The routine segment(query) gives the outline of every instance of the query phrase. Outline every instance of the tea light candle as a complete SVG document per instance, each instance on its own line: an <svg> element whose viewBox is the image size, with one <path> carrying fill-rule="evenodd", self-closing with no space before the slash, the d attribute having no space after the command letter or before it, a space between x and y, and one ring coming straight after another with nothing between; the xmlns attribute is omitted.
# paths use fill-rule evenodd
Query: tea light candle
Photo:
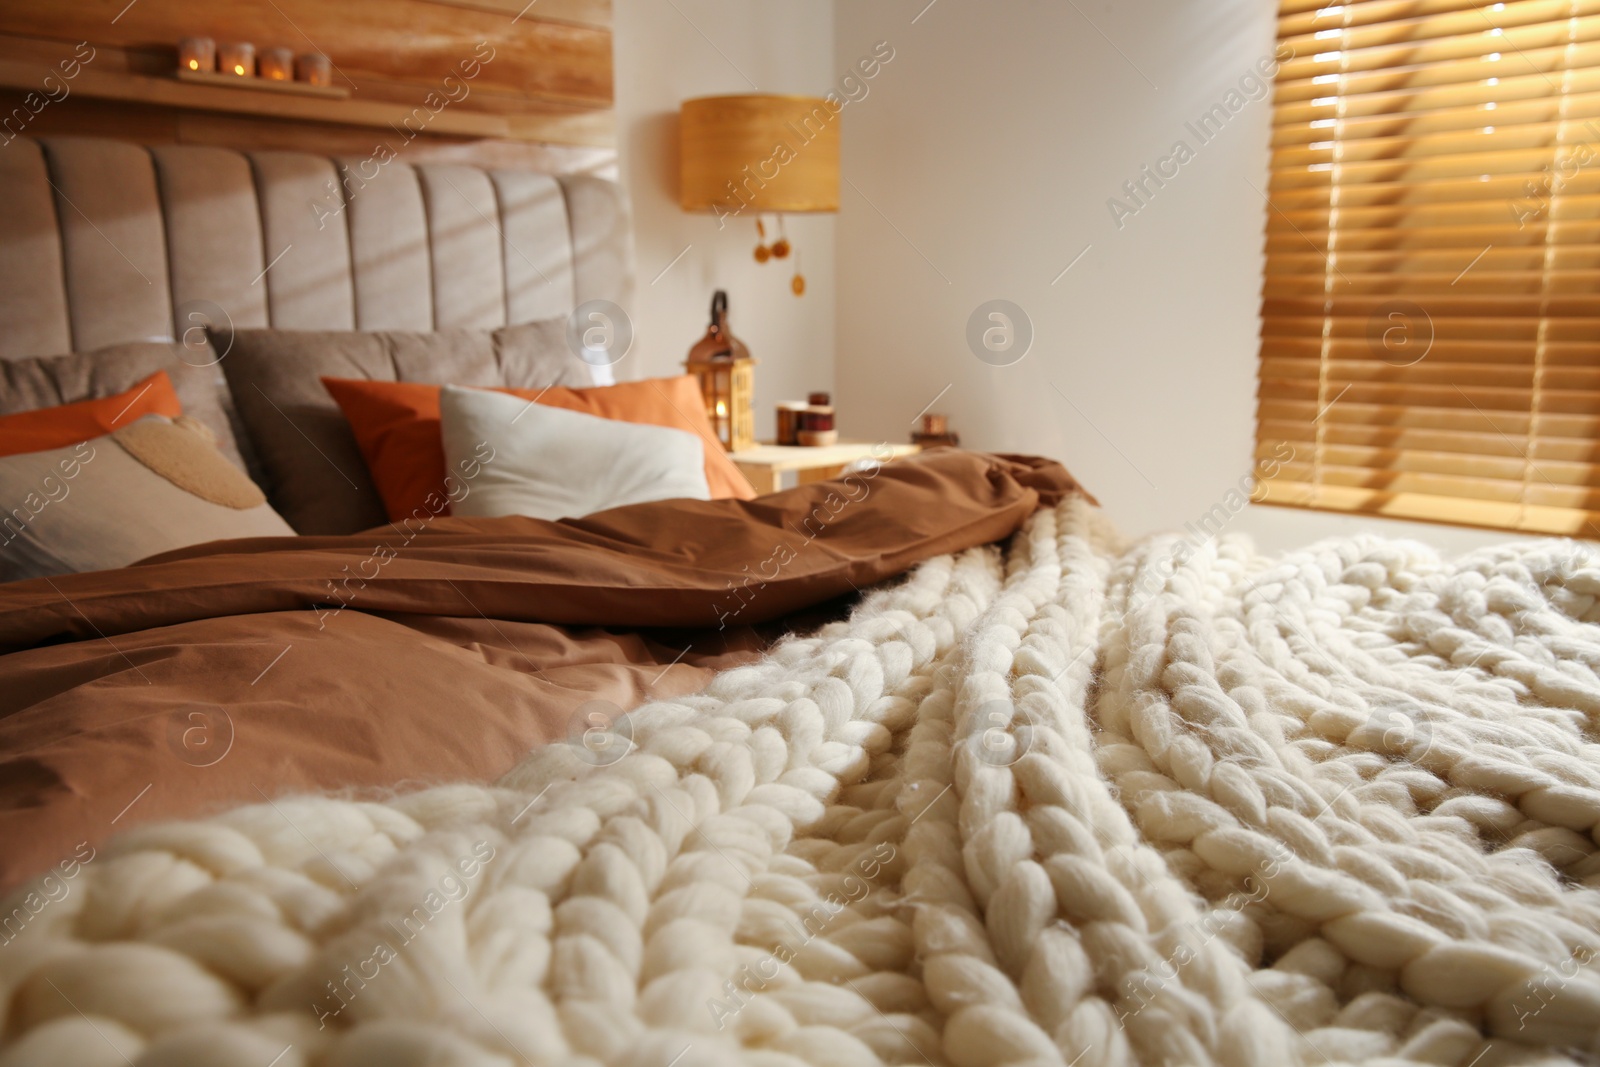
<svg viewBox="0 0 1600 1067"><path fill-rule="evenodd" d="M209 73L215 71L216 61L216 50L214 40L204 37L183 38L178 44L179 66L183 69Z"/></svg>
<svg viewBox="0 0 1600 1067"><path fill-rule="evenodd" d="M258 69L259 76L268 80L285 81L292 80L293 74L294 57L292 51L287 48L276 47L263 50L259 58Z"/></svg>
<svg viewBox="0 0 1600 1067"><path fill-rule="evenodd" d="M312 86L326 87L331 85L331 63L324 54L302 54L295 59L296 79Z"/></svg>
<svg viewBox="0 0 1600 1067"><path fill-rule="evenodd" d="M255 75L255 50L253 44L245 42L223 44L219 50L220 70L226 74L248 77Z"/></svg>

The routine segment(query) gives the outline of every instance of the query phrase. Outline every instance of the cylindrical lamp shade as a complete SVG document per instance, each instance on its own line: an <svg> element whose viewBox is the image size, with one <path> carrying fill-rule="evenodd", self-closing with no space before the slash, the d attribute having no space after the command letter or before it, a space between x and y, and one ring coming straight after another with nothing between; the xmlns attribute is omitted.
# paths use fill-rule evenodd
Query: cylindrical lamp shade
<svg viewBox="0 0 1600 1067"><path fill-rule="evenodd" d="M839 111L823 97L752 94L698 98L684 101L680 112L680 206L686 211L728 215L770 213L836 212L839 205Z"/></svg>

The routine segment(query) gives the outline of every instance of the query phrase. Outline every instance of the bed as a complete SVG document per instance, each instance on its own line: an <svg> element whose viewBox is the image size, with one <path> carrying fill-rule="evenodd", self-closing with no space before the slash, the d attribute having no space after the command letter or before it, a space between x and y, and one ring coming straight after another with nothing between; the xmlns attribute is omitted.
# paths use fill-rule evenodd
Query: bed
<svg viewBox="0 0 1600 1067"><path fill-rule="evenodd" d="M0 154L0 262L5 370L53 353L96 353L87 371L64 355L29 370L32 377L89 388L123 385L118 362L146 371L139 343L178 346L168 367L187 413L205 408L302 537L235 539L158 556L147 565L0 585L13 631L0 647L20 653L6 661L0 885L11 886L121 829L291 790L498 778L526 751L642 702L699 688L715 668L747 659L782 628L752 629L840 597L937 552L972 542L961 530L978 509L999 508L980 536L996 538L1021 522L1031 490L974 479L966 468L898 489L909 514L878 540L860 533L884 522L884 493L801 536L822 492L712 518L682 500L613 527L539 529L546 524L448 519L425 512L390 527L353 443L330 432L340 413L310 405L324 358L302 350L334 344L333 368L435 361L418 372L426 381L471 378L485 370L460 353L459 339L553 320L588 302L628 303L632 282L626 207L615 184L595 177L319 157L61 138L19 141ZM741 573L781 547L799 560L751 606ZM545 391L576 365L583 384L610 376L563 353L566 366L535 365L519 383ZM971 499L967 510L936 518L933 487ZM439 714L471 692L484 714ZM374 357L351 337L385 338Z"/></svg>
<svg viewBox="0 0 1600 1067"><path fill-rule="evenodd" d="M1583 1063L1600 1052L1599 867L1600 557L1589 544L1544 541L1447 559L1419 544L1358 536L1266 558L1241 538L1127 540L1056 461L942 450L757 499L653 500L564 521L468 518L193 545L116 569L0 585L0 880L17 886L0 913L0 1064L179 1065L844 1064ZM199 300L237 327L391 331L513 328L594 298L624 301L628 277L621 199L604 182L392 165L321 230L309 205L340 165L326 159L67 142L0 152L3 294L8 358L173 336ZM275 251L304 241L319 252L287 270ZM513 265L524 254L559 284L547 288ZM130 287L130 267L171 281Z"/></svg>

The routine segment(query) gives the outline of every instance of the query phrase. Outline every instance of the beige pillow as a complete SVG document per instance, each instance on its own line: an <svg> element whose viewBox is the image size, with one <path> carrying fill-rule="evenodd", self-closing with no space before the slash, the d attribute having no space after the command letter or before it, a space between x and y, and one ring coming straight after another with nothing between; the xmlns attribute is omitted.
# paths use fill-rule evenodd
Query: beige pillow
<svg viewBox="0 0 1600 1067"><path fill-rule="evenodd" d="M0 519L0 582L72 572L118 568L162 552L204 542L247 537L293 536L294 532L270 506L242 471L222 457L205 432L185 418L173 422L151 415L123 430L66 448L0 457L0 501L9 502Z"/></svg>

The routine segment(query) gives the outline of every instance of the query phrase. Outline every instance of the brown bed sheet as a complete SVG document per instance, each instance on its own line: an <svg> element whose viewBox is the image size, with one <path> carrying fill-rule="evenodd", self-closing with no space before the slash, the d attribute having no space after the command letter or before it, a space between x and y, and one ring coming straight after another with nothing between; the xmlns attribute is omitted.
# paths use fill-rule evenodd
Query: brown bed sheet
<svg viewBox="0 0 1600 1067"><path fill-rule="evenodd" d="M942 450L842 482L817 483L750 501L661 501L556 523L523 518L434 520L423 528L382 527L359 535L219 542L170 553L129 568L0 585L0 799L0 887L10 886L119 831L152 820L192 816L301 790L395 788L411 783L497 777L539 744L566 736L581 705L601 699L622 708L697 691L716 670L754 658L783 626L933 556L1005 538L1038 506L1080 489L1063 467L1050 461Z"/></svg>

